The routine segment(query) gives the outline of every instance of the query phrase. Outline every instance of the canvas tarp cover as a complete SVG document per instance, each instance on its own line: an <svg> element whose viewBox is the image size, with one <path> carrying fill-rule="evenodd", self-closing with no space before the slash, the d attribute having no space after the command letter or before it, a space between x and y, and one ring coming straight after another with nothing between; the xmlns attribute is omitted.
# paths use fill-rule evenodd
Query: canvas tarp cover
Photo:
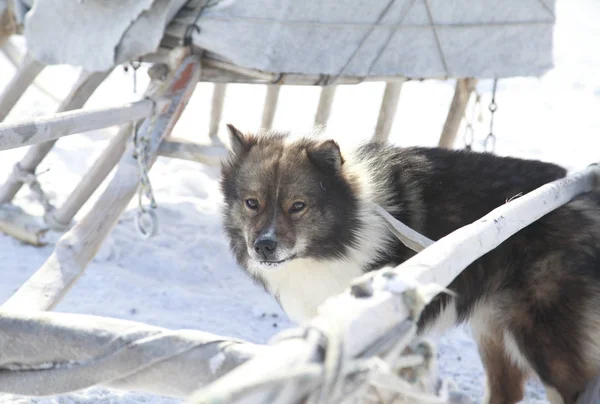
<svg viewBox="0 0 600 404"><path fill-rule="evenodd" d="M539 76L552 67L552 42L555 4L553 0L289 0L211 0L198 8L199 1L169 0L7 0L25 2L32 6L25 16L25 34L29 49L35 57L48 64L64 63L81 66L91 71L102 70L157 50L168 24L183 27L194 20L201 8L202 12L197 22L199 32L194 32L193 43L211 54L240 66L269 72L356 76L405 76L410 78Z"/></svg>

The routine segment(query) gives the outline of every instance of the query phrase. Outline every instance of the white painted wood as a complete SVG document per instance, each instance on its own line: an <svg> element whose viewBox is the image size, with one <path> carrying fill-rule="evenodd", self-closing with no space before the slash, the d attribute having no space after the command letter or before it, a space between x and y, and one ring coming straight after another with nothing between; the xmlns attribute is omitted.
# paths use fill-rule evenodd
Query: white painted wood
<svg viewBox="0 0 600 404"><path fill-rule="evenodd" d="M45 66L33 58L29 55L26 55L16 73L9 82L0 94L0 123L3 121L24 93L29 86L43 69Z"/></svg>
<svg viewBox="0 0 600 404"><path fill-rule="evenodd" d="M238 66L224 61L204 57L202 60L203 66L206 71L201 78L202 81L271 84L277 83L283 85L319 85L323 80L323 75L307 75L288 73L281 75L277 73L271 73ZM389 83L394 82L401 83L405 81L405 77L401 76L371 76L367 77L347 76L341 76L336 78L333 84L337 85L342 84L358 84L364 82L379 82L384 81ZM226 79L221 78L225 75Z"/></svg>
<svg viewBox="0 0 600 404"><path fill-rule="evenodd" d="M219 166L221 162L227 155L227 150L224 146L206 145L202 145L182 139L169 138L161 143L158 150L159 156L174 158L202 163L212 166Z"/></svg>
<svg viewBox="0 0 600 404"><path fill-rule="evenodd" d="M409 273L422 284L437 284L445 287L465 268L477 259L493 249L517 232L552 211L568 202L576 196L596 189L600 181L600 165L593 165L587 169L564 178L547 184L492 211L477 221L461 228L441 239L401 265L405 274Z"/></svg>
<svg viewBox="0 0 600 404"><path fill-rule="evenodd" d="M466 108L470 95L474 90L477 83L477 79L471 78L465 78L463 79L457 79L453 98L451 104L442 132L438 145L440 147L449 149L453 148L460 124L465 113Z"/></svg>
<svg viewBox="0 0 600 404"><path fill-rule="evenodd" d="M0 309L25 311L50 310L56 306L84 271L86 266L94 256L137 190L140 179L139 167L133 156L133 145L130 144L120 161L115 175L90 212L86 215L69 231L63 235L57 243L54 251L50 257L42 266ZM145 133L151 128L149 135L148 155L149 165L153 164L161 140L169 135L193 92L201 72L199 58L194 55L188 56L188 48L177 48L172 51L170 65L171 72L165 82L151 81L147 96L158 97L165 96L172 100L169 106L159 110L155 119L146 119L139 129L139 133Z"/></svg>
<svg viewBox="0 0 600 404"><path fill-rule="evenodd" d="M214 86L211 109L211 114L209 128L209 137L213 144L219 144L221 143L218 137L218 133L225 99L226 94L227 84L221 83L216 83Z"/></svg>
<svg viewBox="0 0 600 404"><path fill-rule="evenodd" d="M328 121L330 116L333 103L337 86L333 85L329 85L327 86L322 86L320 94L319 101L315 118L315 125L326 125Z"/></svg>
<svg viewBox="0 0 600 404"><path fill-rule="evenodd" d="M438 241L394 269L384 269L367 274L357 279L351 290L328 300L320 307L317 317L309 322L310 329L317 329L330 338L330 345L338 339L344 343L339 346L343 360L347 361L356 358L410 318L416 320L421 310L466 267L480 257L495 248L518 231L582 193L597 189L600 179L600 166L593 166L581 172L543 186L494 210L481 219L454 232ZM190 402L265 403L277 402L277 391L290 380L282 376L312 363L318 346L306 339L284 339L273 344L269 350L237 368L210 385L199 390ZM316 390L322 381L323 374L319 371L312 373L307 371L301 388L289 392L288 402L297 402L305 398L307 391ZM364 292L355 297L351 291L359 289Z"/></svg>
<svg viewBox="0 0 600 404"><path fill-rule="evenodd" d="M45 244L44 236L48 230L48 226L44 224L42 219L28 214L18 207L10 204L0 204L0 232L1 232L25 243L36 246L41 246Z"/></svg>
<svg viewBox="0 0 600 404"><path fill-rule="evenodd" d="M109 72L99 72L91 73L83 71L67 96L60 104L57 109L57 113L81 108L98 87L104 80L108 76ZM34 173L37 167L54 146L56 139L48 142L37 144L31 147L27 152L23 158L18 164L25 172ZM11 175L0 188L0 203L6 203L10 202L21 188L23 184L20 180Z"/></svg>
<svg viewBox="0 0 600 404"><path fill-rule="evenodd" d="M11 63L17 68L20 66L25 56L10 39L4 44L0 48L0 49ZM61 99L50 90L46 86L44 82L40 80L39 76L33 81L33 85L46 96L55 102L60 103Z"/></svg>
<svg viewBox="0 0 600 404"><path fill-rule="evenodd" d="M93 165L83 176L81 180L66 200L63 205L50 214L46 216L46 220L52 229L57 230L64 230L70 226L72 219L105 179L116 165L121 158L126 148L127 142L132 134L132 124L128 124L121 127L118 133L114 136Z"/></svg>
<svg viewBox="0 0 600 404"><path fill-rule="evenodd" d="M274 118L276 112L279 95L281 88L279 85L268 85L265 99L262 117L261 124L261 129L271 129L273 124Z"/></svg>
<svg viewBox="0 0 600 404"><path fill-rule="evenodd" d="M398 82L388 82L385 87L381 105L377 124L373 138L376 141L386 142L389 136L397 109L400 93L403 84L403 80Z"/></svg>
<svg viewBox="0 0 600 404"><path fill-rule="evenodd" d="M60 394L98 385L125 390L131 390L182 398L190 394L199 386L213 381L257 354L264 351L267 347L195 330L171 330L132 321L80 314L45 312L12 312L4 310L0 314L0 339L2 376L0 380L0 392L31 396Z"/></svg>
<svg viewBox="0 0 600 404"><path fill-rule="evenodd" d="M113 126L144 118L151 115L155 107L155 101L144 99L136 102L117 107L89 110L80 110L63 112L18 123L0 123L0 151L54 140L65 136ZM156 106L160 109L163 106Z"/></svg>

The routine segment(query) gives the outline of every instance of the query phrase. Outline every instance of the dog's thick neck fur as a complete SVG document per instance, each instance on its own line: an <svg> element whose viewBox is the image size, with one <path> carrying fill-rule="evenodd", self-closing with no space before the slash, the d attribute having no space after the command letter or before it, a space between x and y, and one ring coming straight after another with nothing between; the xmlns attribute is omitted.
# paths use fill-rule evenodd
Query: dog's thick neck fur
<svg viewBox="0 0 600 404"><path fill-rule="evenodd" d="M377 179L371 170L371 165L361 160L354 152L345 154L345 162L342 168L343 175L352 186L358 201L356 215L357 224L353 242L347 249L343 256L327 260L307 258L296 259L274 271L265 271L258 267L249 266L248 269L254 277L259 277L269 292L275 296L288 316L295 322L303 322L315 316L318 308L327 298L341 293L350 286L351 281L373 267L377 263L385 260L386 252L394 242L394 238L387 229L384 221L374 209L377 203L393 211L394 207L390 205L384 193L380 192L381 184L377 184Z"/></svg>

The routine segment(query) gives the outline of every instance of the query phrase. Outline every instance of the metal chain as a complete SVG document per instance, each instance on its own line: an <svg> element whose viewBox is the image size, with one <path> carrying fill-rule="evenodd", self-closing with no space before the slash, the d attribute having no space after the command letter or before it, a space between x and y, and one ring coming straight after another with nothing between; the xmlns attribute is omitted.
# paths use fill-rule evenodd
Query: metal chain
<svg viewBox="0 0 600 404"><path fill-rule="evenodd" d="M465 149L469 151L472 150L472 146L474 139L474 134L473 121L478 109L481 110L480 105L481 107L481 95L475 90L475 100L472 108L470 120L465 113L463 117L466 123L465 128L464 137L463 135L465 145ZM482 119L481 118L481 113L478 114L478 120Z"/></svg>
<svg viewBox="0 0 600 404"><path fill-rule="evenodd" d="M43 190L38 180L38 175L30 172L23 169L19 163L16 163L13 168L13 172L12 176L18 181L23 183L27 185L30 189L34 195L36 200L41 204L46 214L54 211L55 209L54 205L52 205L49 198Z"/></svg>
<svg viewBox="0 0 600 404"><path fill-rule="evenodd" d="M125 73L129 73L129 66L131 66L133 73L132 78L133 76L133 92L137 94L137 71L141 66L141 62L139 61L131 61L128 66L127 64L123 65L123 69Z"/></svg>
<svg viewBox="0 0 600 404"><path fill-rule="evenodd" d="M158 227L158 219L154 210L158 207L153 192L149 177L149 163L148 159L149 147L149 134L151 134L156 120L156 115L153 115L146 131L141 137L136 124L133 125L134 153L133 157L137 160L140 176L140 185L138 193L138 211L134 219L136 227L139 233L144 239L148 239L152 237L157 233ZM144 196L149 202L149 207L144 205Z"/></svg>
<svg viewBox="0 0 600 404"><path fill-rule="evenodd" d="M496 145L496 137L494 133L494 117L498 107L495 99L498 79L496 78L493 83L492 99L489 106L489 110L491 114L490 119L490 131L484 142L484 150L490 153L494 153Z"/></svg>

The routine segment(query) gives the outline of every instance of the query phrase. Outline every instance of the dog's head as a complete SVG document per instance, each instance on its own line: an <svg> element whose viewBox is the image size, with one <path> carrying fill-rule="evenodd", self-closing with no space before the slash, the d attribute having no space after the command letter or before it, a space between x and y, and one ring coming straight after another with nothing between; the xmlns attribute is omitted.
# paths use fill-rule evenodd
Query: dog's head
<svg viewBox="0 0 600 404"><path fill-rule="evenodd" d="M222 167L221 185L225 200L225 227L233 251L239 263L251 272L276 270L295 259L310 258L322 260L340 258L355 241L358 224L357 212L358 202L352 183L344 173L344 159L336 142L329 140L302 139L292 142L286 134L272 132L259 135L245 134L228 124L230 135L230 155Z"/></svg>

